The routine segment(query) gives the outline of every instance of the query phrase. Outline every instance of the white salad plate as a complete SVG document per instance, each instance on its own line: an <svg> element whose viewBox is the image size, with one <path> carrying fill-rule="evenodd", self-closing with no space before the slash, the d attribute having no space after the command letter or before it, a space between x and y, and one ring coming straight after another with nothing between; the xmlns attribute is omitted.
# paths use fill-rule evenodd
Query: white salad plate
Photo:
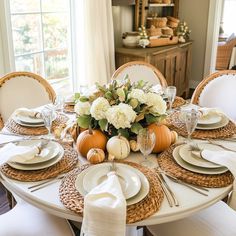
<svg viewBox="0 0 236 236"><path fill-rule="evenodd" d="M131 167L133 172L135 172L139 178L141 183L139 192L134 196L128 199L126 199L127 205L131 205L137 203L146 197L146 196L149 192L149 183L145 175L137 169L132 167ZM75 180L75 185L76 189L80 192L80 194L84 196L88 193L84 188L83 183L83 179L84 177L88 172L90 168L87 168L78 175L76 181ZM128 166L127 165L119 163L116 163L116 165L121 166L121 165L126 166ZM100 165L102 165L106 164L110 165L112 164L106 163L102 164L98 164Z"/></svg>
<svg viewBox="0 0 236 236"><path fill-rule="evenodd" d="M138 175L132 170L135 169L127 165L123 165L115 164L116 166L116 172L119 179L119 181L121 185L122 191L126 199L128 199L134 196L139 192L141 185L141 183ZM110 171L111 165L110 163L105 163L101 165L99 165L91 166L86 174L83 179L83 186L86 191L89 192L95 187L100 184L107 179L107 175Z"/></svg>
<svg viewBox="0 0 236 236"><path fill-rule="evenodd" d="M33 124L25 123L21 121L16 117L13 117L13 120L17 123L22 126L29 127L41 127L45 126L44 123Z"/></svg>
<svg viewBox="0 0 236 236"><path fill-rule="evenodd" d="M41 163L31 164L21 164L14 162L7 162L11 167L20 170L37 170L46 168L51 166L57 163L63 158L64 154L64 150L61 146L60 150L57 155L53 158L47 161Z"/></svg>
<svg viewBox="0 0 236 236"><path fill-rule="evenodd" d="M173 155L174 159L177 163L178 164L185 169L186 169L193 172L197 173L206 174L220 174L224 173L229 170L225 167L211 168L205 168L197 166L190 164L183 160L179 154L179 153L181 146L177 146L173 151Z"/></svg>
<svg viewBox="0 0 236 236"><path fill-rule="evenodd" d="M17 161L16 163L27 165L30 164L30 165L44 162L48 161L52 159L58 155L59 153L64 151L63 147L58 143L53 141L49 141L47 145L41 150L40 154L29 160L21 161ZM33 140L24 140L19 142L18 145L19 146L39 146L43 140L40 140L37 139Z"/></svg>
<svg viewBox="0 0 236 236"><path fill-rule="evenodd" d="M17 118L20 122L28 124L43 124L44 122L42 118L31 117L29 116L20 115L16 115Z"/></svg>
<svg viewBox="0 0 236 236"><path fill-rule="evenodd" d="M221 128L227 125L229 121L229 120L226 116L222 116L222 120L221 118L220 122L212 124L203 125L203 124L200 125L199 123L196 128L196 129L203 130L211 130Z"/></svg>
<svg viewBox="0 0 236 236"><path fill-rule="evenodd" d="M182 159L188 163L195 166L207 168L215 168L222 167L222 166L208 161L200 157L200 151L191 151L191 147L187 144L183 145L181 145L179 149L179 154ZM199 143L199 147L202 148L210 150L223 150L217 146L213 145L210 145L210 149L208 144L202 144L201 147Z"/></svg>
<svg viewBox="0 0 236 236"><path fill-rule="evenodd" d="M222 115L217 113L211 113L213 114L206 115L199 118L198 123L198 124L203 125L208 125L215 124L220 122L222 118Z"/></svg>

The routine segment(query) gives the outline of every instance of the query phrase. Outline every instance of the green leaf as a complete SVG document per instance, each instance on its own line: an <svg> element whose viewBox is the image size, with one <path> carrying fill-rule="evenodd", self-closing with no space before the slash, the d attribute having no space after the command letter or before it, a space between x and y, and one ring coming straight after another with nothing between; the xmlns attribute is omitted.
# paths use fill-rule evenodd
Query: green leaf
<svg viewBox="0 0 236 236"><path fill-rule="evenodd" d="M151 114L146 114L145 116L147 124L155 123L155 122L159 121L159 117L155 116Z"/></svg>
<svg viewBox="0 0 236 236"><path fill-rule="evenodd" d="M75 93L74 98L76 100L78 100L80 97L80 93Z"/></svg>
<svg viewBox="0 0 236 236"><path fill-rule="evenodd" d="M111 99L112 99L112 93L109 91L107 91L104 96L106 97L104 98Z"/></svg>
<svg viewBox="0 0 236 236"><path fill-rule="evenodd" d="M143 128L141 124L139 123L133 123L131 127L131 131L136 134L138 134L139 131Z"/></svg>
<svg viewBox="0 0 236 236"><path fill-rule="evenodd" d="M102 119L98 121L98 123L100 127L100 128L102 131L106 131L108 127L108 121L106 119Z"/></svg>
<svg viewBox="0 0 236 236"><path fill-rule="evenodd" d="M84 96L82 96L78 99L82 102L90 101L88 100L90 99Z"/></svg>
<svg viewBox="0 0 236 236"><path fill-rule="evenodd" d="M91 125L92 117L89 115L81 115L83 116L79 116L77 120L78 125L82 128L86 128L85 129L89 128L90 123Z"/></svg>
<svg viewBox="0 0 236 236"><path fill-rule="evenodd" d="M120 134L122 136L126 137L128 139L129 137L129 133L127 129L118 129L118 134Z"/></svg>

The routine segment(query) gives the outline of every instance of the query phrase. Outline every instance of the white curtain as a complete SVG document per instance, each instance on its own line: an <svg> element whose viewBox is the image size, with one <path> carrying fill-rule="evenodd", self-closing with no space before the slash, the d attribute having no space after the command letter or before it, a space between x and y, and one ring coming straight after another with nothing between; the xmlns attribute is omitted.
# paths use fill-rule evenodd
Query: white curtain
<svg viewBox="0 0 236 236"><path fill-rule="evenodd" d="M114 50L114 35L112 13L112 9L111 0L74 0L74 12L76 20L74 27L76 31L76 41L73 45L77 45L75 49L76 50L75 57L74 55L76 61L77 75L74 82L74 86L78 89L78 85L94 85L96 81L100 84L106 84L110 80L111 76L115 69Z"/></svg>
<svg viewBox="0 0 236 236"><path fill-rule="evenodd" d="M224 3L223 23L223 29L225 34L229 36L233 33L236 34L236 23L235 25L236 20L236 16L235 12L236 8L236 0L225 0Z"/></svg>

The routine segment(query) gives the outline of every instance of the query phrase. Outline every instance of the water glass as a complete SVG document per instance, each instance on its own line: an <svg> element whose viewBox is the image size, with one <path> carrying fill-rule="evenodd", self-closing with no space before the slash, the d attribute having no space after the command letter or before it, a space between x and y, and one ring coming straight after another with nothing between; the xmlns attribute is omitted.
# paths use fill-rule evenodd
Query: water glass
<svg viewBox="0 0 236 236"><path fill-rule="evenodd" d="M63 96L58 95L55 100L54 105L53 103L55 111L62 112L63 112L63 111L65 100Z"/></svg>
<svg viewBox="0 0 236 236"><path fill-rule="evenodd" d="M152 167L152 165L153 165L151 161L147 159L147 157L152 151L155 145L156 141L156 137L154 132L153 131L146 128L140 130L137 136L137 142L139 146L141 152L144 156L144 161L141 162L141 164L148 167Z"/></svg>
<svg viewBox="0 0 236 236"><path fill-rule="evenodd" d="M199 112L197 110L193 109L189 110L182 111L182 116L184 120L186 127L186 128L188 135L188 143L192 142L191 141L191 136L195 129L197 125L199 116Z"/></svg>
<svg viewBox="0 0 236 236"><path fill-rule="evenodd" d="M44 124L48 131L48 136L50 137L52 136L51 132L51 128L53 119L54 113L53 109L48 108L44 108L41 112L42 118L43 118Z"/></svg>
<svg viewBox="0 0 236 236"><path fill-rule="evenodd" d="M176 87L174 86L168 86L167 88L166 86L165 93L165 94L167 98L169 105L169 113L172 113L172 105L175 99L176 95Z"/></svg>

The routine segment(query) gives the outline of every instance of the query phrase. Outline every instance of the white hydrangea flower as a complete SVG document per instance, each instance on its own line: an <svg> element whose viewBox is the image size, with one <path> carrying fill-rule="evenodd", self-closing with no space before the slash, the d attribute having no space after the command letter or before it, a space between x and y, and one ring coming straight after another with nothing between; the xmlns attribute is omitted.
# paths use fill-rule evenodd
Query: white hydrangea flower
<svg viewBox="0 0 236 236"><path fill-rule="evenodd" d="M155 93L152 93L150 92L146 94L146 103L150 108L151 106L150 111L154 113L159 113L157 114L162 115L166 113L166 109L167 109L166 103L161 96Z"/></svg>
<svg viewBox="0 0 236 236"><path fill-rule="evenodd" d="M96 119L96 120L105 119L106 117L106 112L110 106L109 102L104 98L102 97L97 98L94 102L93 102L90 110L92 117Z"/></svg>
<svg viewBox="0 0 236 236"><path fill-rule="evenodd" d="M109 123L113 125L116 129L123 128L129 128L131 127L131 123L134 122L135 118L136 118L136 114L135 112L130 105L122 103L118 104L120 105L116 105L109 108L106 113L106 117Z"/></svg>
<svg viewBox="0 0 236 236"><path fill-rule="evenodd" d="M130 100L132 98L136 99L141 103L145 103L146 101L146 97L144 91L140 89L132 89L128 96Z"/></svg>
<svg viewBox="0 0 236 236"><path fill-rule="evenodd" d="M74 110L79 116L86 115L90 115L90 110L91 106L89 102L84 102L78 101L75 106L74 109Z"/></svg>

